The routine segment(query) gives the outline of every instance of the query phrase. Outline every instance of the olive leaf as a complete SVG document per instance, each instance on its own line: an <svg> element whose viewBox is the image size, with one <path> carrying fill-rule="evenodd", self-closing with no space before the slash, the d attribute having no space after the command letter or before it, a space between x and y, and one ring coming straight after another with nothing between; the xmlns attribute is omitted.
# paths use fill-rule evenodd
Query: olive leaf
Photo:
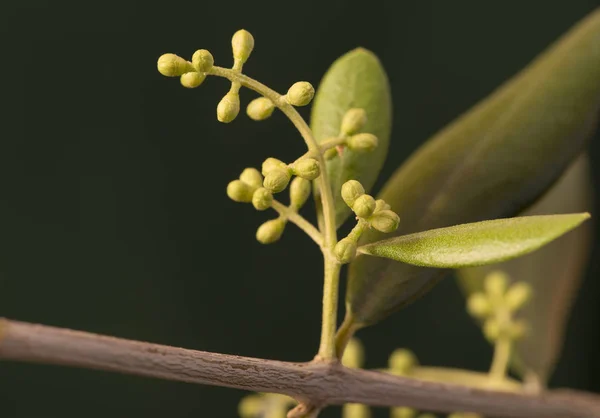
<svg viewBox="0 0 600 418"><path fill-rule="evenodd" d="M517 373L529 380L543 385L550 376L561 351L564 333L570 308L589 259L592 233L592 223L587 222L579 228L532 254L497 265L458 270L459 282L465 293L469 294L483 289L483 277L493 270L500 269L507 273L511 281L525 281L533 287L533 299L519 312L519 316L528 322L530 331L525 338L517 342L513 351L512 366ZM590 210L592 197L591 175L587 156L582 154L554 186L533 206L522 214L535 215L554 213L563 213Z"/></svg>
<svg viewBox="0 0 600 418"><path fill-rule="evenodd" d="M398 169L384 187L380 195L400 215L401 223L395 235L400 235L469 222L514 216L529 206L556 181L595 130L600 103L600 11L596 11L577 25L531 64L467 113L429 140ZM382 258L358 257L350 266L346 297L347 311L346 323L355 329L378 321L424 294L444 276L445 270L417 267ZM362 243L372 242L384 236L371 231L363 237Z"/></svg>
<svg viewBox="0 0 600 418"><path fill-rule="evenodd" d="M360 247L358 253L386 258L418 266L442 268L460 268L492 264L512 259L533 252L574 228L590 217L589 213L574 214L529 216L484 221L425 231L380 241Z"/></svg>
<svg viewBox="0 0 600 418"><path fill-rule="evenodd" d="M368 193L376 180L386 158L391 130L392 112L390 89L387 76L378 58L371 52L363 48L357 48L338 58L327 71L317 90L311 114L311 127L318 142L339 135L342 118L350 108L363 108L367 116L367 122L361 131L374 134L378 139L378 145L374 150L367 153L361 153L345 148L339 156L327 161L327 168L335 200L336 222L338 228L349 215L351 211L341 198L341 185L351 179L359 180ZM319 198L318 190L315 186L317 200Z"/></svg>

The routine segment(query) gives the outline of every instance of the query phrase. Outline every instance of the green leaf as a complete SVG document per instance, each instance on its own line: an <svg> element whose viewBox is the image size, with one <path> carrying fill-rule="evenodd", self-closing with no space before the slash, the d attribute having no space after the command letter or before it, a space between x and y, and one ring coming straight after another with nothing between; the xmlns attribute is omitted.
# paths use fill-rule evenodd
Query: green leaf
<svg viewBox="0 0 600 418"><path fill-rule="evenodd" d="M363 254L386 258L418 266L442 268L457 268L477 266L501 262L527 254L538 249L574 228L590 217L588 213L580 214L530 216L484 221L425 231L380 241L360 247L358 251Z"/></svg>
<svg viewBox="0 0 600 418"><path fill-rule="evenodd" d="M387 76L378 58L371 52L363 48L357 48L337 59L328 70L318 88L311 114L311 127L318 142L338 136L342 119L347 110L354 108L363 108L367 115L367 122L361 131L374 134L378 139L377 149L367 153L358 153L346 148L341 155L327 162L327 168L335 200L336 220L338 228L351 212L341 197L341 185L351 179L359 180L368 192L376 180L386 158L390 138L392 115L391 94Z"/></svg>
<svg viewBox="0 0 600 418"><path fill-rule="evenodd" d="M512 364L513 369L527 380L536 381L543 385L550 376L561 351L565 329L570 309L590 256L593 223L587 222L580 227L532 254L497 265L458 270L459 282L467 294L483 290L483 279L490 271L499 269L507 273L512 281L525 281L533 287L533 300L518 312L519 317L525 319L530 325L528 335L516 343L513 351ZM592 201L591 175L587 156L583 155L578 159L544 197L523 214L530 215L584 211L590 209Z"/></svg>
<svg viewBox="0 0 600 418"><path fill-rule="evenodd" d="M595 130L600 107L600 9L587 17L524 70L491 95L424 144L388 181L379 197L385 199L401 217L401 224L395 235L400 235L453 225L490 219L515 216L530 205L556 181ZM346 301L348 308L347 321L358 327L374 323L423 295L441 279L447 271L413 266L381 258L359 257L350 265ZM382 234L370 233L364 236L363 243L383 239Z"/></svg>

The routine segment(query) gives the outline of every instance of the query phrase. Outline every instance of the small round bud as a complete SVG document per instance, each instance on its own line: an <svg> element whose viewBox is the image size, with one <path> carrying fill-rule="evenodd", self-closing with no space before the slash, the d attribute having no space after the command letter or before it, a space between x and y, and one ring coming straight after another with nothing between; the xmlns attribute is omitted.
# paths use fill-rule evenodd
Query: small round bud
<svg viewBox="0 0 600 418"><path fill-rule="evenodd" d="M157 66L158 71L163 75L169 77L174 77L183 75L185 73L195 71L192 65L184 59L172 53L168 53L163 55L158 59Z"/></svg>
<svg viewBox="0 0 600 418"><path fill-rule="evenodd" d="M417 412L413 409L408 407L397 407L391 409L391 413L390 417L393 418L415 418Z"/></svg>
<svg viewBox="0 0 600 418"><path fill-rule="evenodd" d="M376 203L375 212L378 212L384 210L390 210L391 208L392 207L388 204L382 199L378 199L375 203Z"/></svg>
<svg viewBox="0 0 600 418"><path fill-rule="evenodd" d="M240 104L239 93L229 92L222 99L219 103L217 107L217 119L221 122L228 123L234 120L237 116L239 112L240 108Z"/></svg>
<svg viewBox="0 0 600 418"><path fill-rule="evenodd" d="M412 370L414 366L418 365L418 361L416 357L413 352L407 349L396 349L390 356L388 361L388 365L390 370L393 374L400 375L408 375Z"/></svg>
<svg viewBox="0 0 600 418"><path fill-rule="evenodd" d="M496 319L492 318L486 320L483 327L483 331L485 336L488 340L493 342L499 338L501 331L500 325Z"/></svg>
<svg viewBox="0 0 600 418"><path fill-rule="evenodd" d="M245 418L253 418L260 415L264 408L264 401L263 396L259 395L250 395L243 398L238 405L238 413L240 417Z"/></svg>
<svg viewBox="0 0 600 418"><path fill-rule="evenodd" d="M263 182L263 177L257 169L249 167L243 170L239 178L242 181L250 186L254 189L261 187Z"/></svg>
<svg viewBox="0 0 600 418"><path fill-rule="evenodd" d="M486 276L484 280L484 286L488 294L493 297L496 298L502 297L505 294L509 279L508 275L501 271L493 271Z"/></svg>
<svg viewBox="0 0 600 418"><path fill-rule="evenodd" d="M365 110L361 108L352 108L347 111L344 116L342 120L340 131L341 134L346 136L353 135L361 130L366 123L367 117Z"/></svg>
<svg viewBox="0 0 600 418"><path fill-rule="evenodd" d="M378 141L377 137L375 135L368 133L360 133L348 138L346 142L349 149L359 152L369 152L373 150L377 147Z"/></svg>
<svg viewBox="0 0 600 418"><path fill-rule="evenodd" d="M338 156L338 152L335 146L326 150L323 155L326 161L327 160L331 160L337 156Z"/></svg>
<svg viewBox="0 0 600 418"><path fill-rule="evenodd" d="M256 121L260 121L269 118L272 114L275 106L272 101L265 97L261 97L251 101L248 105L246 111L248 116L252 119Z"/></svg>
<svg viewBox="0 0 600 418"><path fill-rule="evenodd" d="M342 198L347 205L352 208L357 198L365 194L365 191L363 187L358 181L354 180L349 180L342 185L341 194Z"/></svg>
<svg viewBox="0 0 600 418"><path fill-rule="evenodd" d="M269 157L262 164L262 169L261 167L262 175L265 176L270 172L276 169L288 170L288 165L283 162L282 161L275 158Z"/></svg>
<svg viewBox="0 0 600 418"><path fill-rule="evenodd" d="M514 312L518 310L524 306L531 298L532 290L531 286L527 283L523 282L518 282L509 287L509 288L505 295L505 302L508 309Z"/></svg>
<svg viewBox="0 0 600 418"><path fill-rule="evenodd" d="M469 314L476 318L482 319L488 316L492 313L492 307L486 295L480 292L478 292L469 296L467 302L467 310Z"/></svg>
<svg viewBox="0 0 600 418"><path fill-rule="evenodd" d="M234 180L228 184L227 189L227 194L233 201L247 203L252 201L253 189L249 185L244 182L240 180Z"/></svg>
<svg viewBox="0 0 600 418"><path fill-rule="evenodd" d="M525 336L528 330L528 328L527 323L521 320L520 321L516 321L511 324L510 325L508 329L508 333L510 337L512 340L516 340L520 339Z"/></svg>
<svg viewBox="0 0 600 418"><path fill-rule="evenodd" d="M315 91L313 87L310 83L306 82L295 82L289 89L286 96L289 103L295 106L304 106L309 104L313 98Z"/></svg>
<svg viewBox="0 0 600 418"><path fill-rule="evenodd" d="M256 238L260 243L265 244L269 244L279 240L284 230L286 222L284 218L278 218L276 219L270 220L262 224L258 229L256 234Z"/></svg>
<svg viewBox="0 0 600 418"><path fill-rule="evenodd" d="M370 225L377 230L384 233L390 233L394 231L398 228L400 220L399 216L394 212L390 210L383 210L373 214L369 219Z"/></svg>
<svg viewBox="0 0 600 418"><path fill-rule="evenodd" d="M287 186L291 178L290 170L285 170L278 168L276 168L267 173L264 180L263 185L266 189L270 190L273 193L278 193L284 190Z"/></svg>
<svg viewBox="0 0 600 418"><path fill-rule="evenodd" d="M205 73L213 67L214 63L214 59L212 55L208 50L204 49L200 49L195 52L192 57L192 63L196 70L200 72Z"/></svg>
<svg viewBox="0 0 600 418"><path fill-rule="evenodd" d="M263 187L259 187L261 188L256 189L253 195L252 200L253 205L257 210L262 211L268 209L271 205L273 201L273 196L271 192Z"/></svg>
<svg viewBox="0 0 600 418"><path fill-rule="evenodd" d="M291 207L297 210L302 207L307 200L310 195L311 185L310 181L300 177L295 177L292 181L290 185L290 199Z"/></svg>
<svg viewBox="0 0 600 418"><path fill-rule="evenodd" d="M367 194L363 194L356 199L352 207L352 209L357 216L363 218L368 218L374 213L376 205L375 199L371 196Z"/></svg>
<svg viewBox="0 0 600 418"><path fill-rule="evenodd" d="M304 158L294 164L294 174L308 180L313 180L317 178L320 174L320 167L318 161L312 158Z"/></svg>
<svg viewBox="0 0 600 418"><path fill-rule="evenodd" d="M340 263L345 264L350 262L354 259L356 255L357 245L354 241L348 238L344 238L337 243L334 248L334 254L336 258Z"/></svg>
<svg viewBox="0 0 600 418"><path fill-rule="evenodd" d="M369 406L363 404L355 403L348 403L343 405L342 412L342 418L371 418L371 412Z"/></svg>
<svg viewBox="0 0 600 418"><path fill-rule="evenodd" d="M236 31L232 38L232 47L234 59L242 62L240 63L245 63L249 57L254 47L254 37L247 31L243 29Z"/></svg>
<svg viewBox="0 0 600 418"><path fill-rule="evenodd" d="M181 86L188 88L195 88L201 85L205 78L207 77L203 74L194 71L183 74L180 78Z"/></svg>
<svg viewBox="0 0 600 418"><path fill-rule="evenodd" d="M364 350L362 345L360 341L356 338L351 338L348 343L342 357L342 364L347 367L352 368L359 368L362 366L364 359Z"/></svg>

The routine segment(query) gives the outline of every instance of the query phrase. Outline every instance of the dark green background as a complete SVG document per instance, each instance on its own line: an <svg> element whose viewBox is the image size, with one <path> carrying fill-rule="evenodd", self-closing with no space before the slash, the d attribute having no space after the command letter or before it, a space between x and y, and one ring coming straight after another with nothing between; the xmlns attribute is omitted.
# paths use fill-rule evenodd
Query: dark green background
<svg viewBox="0 0 600 418"><path fill-rule="evenodd" d="M301 1L251 1L113 2L7 0L0 4L0 94L2 106L0 152L0 316L203 350L287 360L309 361L317 349L320 323L321 257L306 237L290 226L279 245L264 247L254 240L255 227L270 216L226 199L225 185L248 165L258 166L268 155L291 161L303 152L303 143L281 113L266 122L256 124L243 115L230 125L217 123L214 108L228 88L226 81L211 78L199 89L190 91L157 74L156 58L167 51L189 57L197 48L211 49L218 65L230 66L230 36L240 27L252 31L257 46L244 70L280 92L299 79L316 84L333 59L359 45L375 51L387 69L393 90L394 122L392 144L382 180L386 178L419 144L504 81L599 3L595 1ZM0 416L10 418L65 417L235 417L240 391L57 367L1 363L0 368ZM453 281L448 279L422 300L378 326L360 332L368 351L367 367L383 367L388 354L399 345L414 348L423 363L486 370L492 352L463 310L463 301ZM599 391L599 263L593 262L570 323L564 355L552 384ZM591 145L595 177L600 150L597 137ZM243 90L243 103L256 95Z"/></svg>

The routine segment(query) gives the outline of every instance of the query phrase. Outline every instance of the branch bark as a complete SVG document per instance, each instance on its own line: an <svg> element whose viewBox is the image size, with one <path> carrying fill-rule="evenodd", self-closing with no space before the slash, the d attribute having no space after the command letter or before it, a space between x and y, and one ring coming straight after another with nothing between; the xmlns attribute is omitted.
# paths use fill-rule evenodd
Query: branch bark
<svg viewBox="0 0 600 418"><path fill-rule="evenodd" d="M251 391L279 393L291 396L300 401L321 407L332 404L361 403L376 406L407 406L419 409L440 412L469 411L492 417L581 418L600 417L600 397L588 393L569 391L551 391L538 395L521 394L474 389L452 384L436 383L394 376L379 372L346 368L335 362L292 363L205 352L135 341L4 319L0 319L0 359L7 360L81 367L200 384L237 388Z"/></svg>

